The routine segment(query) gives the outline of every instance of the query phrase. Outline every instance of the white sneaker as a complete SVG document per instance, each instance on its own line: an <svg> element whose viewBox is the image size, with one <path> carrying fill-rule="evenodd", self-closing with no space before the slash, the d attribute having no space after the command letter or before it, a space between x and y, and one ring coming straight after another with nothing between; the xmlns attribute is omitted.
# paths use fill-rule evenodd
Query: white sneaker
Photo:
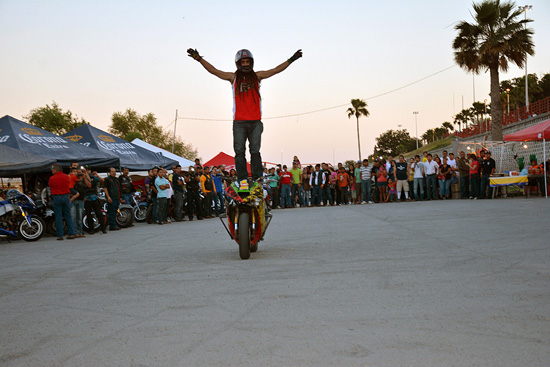
<svg viewBox="0 0 550 367"><path fill-rule="evenodd" d="M369 201L368 204L373 204L373 201Z"/></svg>
<svg viewBox="0 0 550 367"><path fill-rule="evenodd" d="M362 201L361 204L363 205L368 203L366 201Z"/></svg>

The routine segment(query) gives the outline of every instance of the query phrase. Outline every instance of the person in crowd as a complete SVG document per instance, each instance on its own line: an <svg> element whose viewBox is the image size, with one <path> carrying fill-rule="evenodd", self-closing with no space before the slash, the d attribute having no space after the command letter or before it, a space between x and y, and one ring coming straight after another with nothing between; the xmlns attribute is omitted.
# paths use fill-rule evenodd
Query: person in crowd
<svg viewBox="0 0 550 367"><path fill-rule="evenodd" d="M108 205L107 206L107 213L109 224L109 230L119 230L120 228L117 224L116 217L121 200L120 188L120 184L116 176L116 170L113 166L109 169L109 173L107 177L104 181L104 190Z"/></svg>
<svg viewBox="0 0 550 367"><path fill-rule="evenodd" d="M389 155L388 157L388 161L384 163L386 164L386 169L388 173L388 178L391 178L394 182L396 181L395 172L395 163L394 159L392 155Z"/></svg>
<svg viewBox="0 0 550 367"><path fill-rule="evenodd" d="M378 168L376 173L377 181L377 186L379 193L380 199L380 203L387 202L388 198L387 187L388 187L387 182L388 184L388 173L386 168L386 164L384 160L381 160Z"/></svg>
<svg viewBox="0 0 550 367"><path fill-rule="evenodd" d="M437 193L436 178L439 171L439 167L437 163L432 159L432 156L429 152L427 156L427 162L423 163L424 171L426 178L426 192L427 200L437 200Z"/></svg>
<svg viewBox="0 0 550 367"><path fill-rule="evenodd" d="M338 173L337 174L337 180L341 195L341 200L340 205L346 205L350 203L349 200L349 176L344 167L341 167Z"/></svg>
<svg viewBox="0 0 550 367"><path fill-rule="evenodd" d="M311 206L311 192L310 179L312 167L308 166L303 169L302 177L301 179L302 181L300 190L302 194L304 206Z"/></svg>
<svg viewBox="0 0 550 367"><path fill-rule="evenodd" d="M458 175L458 168L457 161L455 157L454 153L450 152L448 158L447 163L451 168L451 173L457 173Z"/></svg>
<svg viewBox="0 0 550 367"><path fill-rule="evenodd" d="M396 202L397 187L397 183L391 178L388 178L388 183L387 181L388 187L388 192L386 202Z"/></svg>
<svg viewBox="0 0 550 367"><path fill-rule="evenodd" d="M327 205L325 206L331 205L332 201L333 203L333 198L330 183L330 178L331 172L329 168L328 164L323 162L321 165L321 169L324 175L325 181L323 182L322 191L321 189L322 195L322 201L321 199L322 204Z"/></svg>
<svg viewBox="0 0 550 367"><path fill-rule="evenodd" d="M71 171L75 170L74 175L79 179L74 185L73 189L70 189L71 215L75 228L75 237L85 237L83 230L83 223L84 201L86 194L86 187L83 181L84 179L84 174L78 169L72 168Z"/></svg>
<svg viewBox="0 0 550 367"><path fill-rule="evenodd" d="M373 165L370 165L368 159L363 159L362 164L360 168L361 186L362 199L361 204L368 204L366 203L372 204L371 189L371 177Z"/></svg>
<svg viewBox="0 0 550 367"><path fill-rule="evenodd" d="M479 199L492 198L493 189L490 185L490 177L493 176L494 172L496 168L496 164L495 160L491 158L491 152L487 150L485 153L485 159L482 161L481 166L480 197Z"/></svg>
<svg viewBox="0 0 550 367"><path fill-rule="evenodd" d="M151 176L145 179L145 185L148 190L148 195L150 199L153 210L153 215L152 222L157 224L158 220L158 203L157 196L158 192L155 183L156 179L158 176L159 166L154 166L151 171Z"/></svg>
<svg viewBox="0 0 550 367"><path fill-rule="evenodd" d="M67 224L68 235L67 239L75 239L75 233L74 226L70 211L70 192L69 187L70 183L70 179L68 175L64 174L61 167L58 163L54 163L51 167L52 175L49 180L49 185L53 199L53 207L55 215L57 240L64 240L64 231L63 218Z"/></svg>
<svg viewBox="0 0 550 367"><path fill-rule="evenodd" d="M69 177L70 181L69 184L69 188L71 192L72 195L74 195L74 192L72 192L76 183L79 179L77 176L78 170L79 172L79 167L77 166L73 167L71 164L71 166L69 169ZM76 163L77 165L77 162L73 162L73 164Z"/></svg>
<svg viewBox="0 0 550 367"><path fill-rule="evenodd" d="M416 194L414 190L414 170L413 165L415 162L415 158L411 157L408 163L407 170L408 183L409 187L410 196L410 200L414 200L416 196Z"/></svg>
<svg viewBox="0 0 550 367"><path fill-rule="evenodd" d="M236 171L235 169L230 169L229 173L229 177L235 180L237 180L237 176Z"/></svg>
<svg viewBox="0 0 550 367"><path fill-rule="evenodd" d="M223 179L222 181L223 176L217 167L213 166L211 175L214 185L214 191L213 195L214 199L214 203L215 214L218 218L220 214L225 213L224 194Z"/></svg>
<svg viewBox="0 0 550 367"><path fill-rule="evenodd" d="M302 169L302 166L300 161L298 157L296 156L294 156L293 159L293 166L295 162L297 166L297 167L301 169Z"/></svg>
<svg viewBox="0 0 550 367"><path fill-rule="evenodd" d="M301 183L302 169L298 167L298 162L294 160L290 173L292 174L291 195L292 202L293 206L296 206L296 201L300 207L304 205L302 196L300 191Z"/></svg>
<svg viewBox="0 0 550 367"><path fill-rule="evenodd" d="M174 200L174 218L176 222L183 222L183 205L184 185L184 181L181 175L181 165L178 164L173 171L172 178L172 185L174 192L173 196Z"/></svg>
<svg viewBox="0 0 550 367"><path fill-rule="evenodd" d="M450 199L451 175L452 177L451 171L451 167L447 164L448 160L445 156L442 160L443 162L439 168L439 174L438 176L440 193L439 191L440 199L443 200Z"/></svg>
<svg viewBox="0 0 550 367"><path fill-rule="evenodd" d="M422 163L428 162L427 161L428 152L426 151L423 152Z"/></svg>
<svg viewBox="0 0 550 367"><path fill-rule="evenodd" d="M184 179L186 184L187 190L187 213L189 221L193 220L195 214L198 220L203 220L202 207L200 200L199 191L200 181L200 177L195 170L194 166L190 166L188 172L184 175ZM236 171L234 176L236 178Z"/></svg>
<svg viewBox="0 0 550 367"><path fill-rule="evenodd" d="M468 165L469 169L470 195L469 199L477 199L479 195L480 183L480 178L479 169L480 165L478 160L474 153L472 153L469 158L469 162Z"/></svg>
<svg viewBox="0 0 550 367"><path fill-rule="evenodd" d="M333 201L330 205L338 205L340 202L340 197L339 191L337 188L337 171L335 170L331 167L329 167L330 174L329 181L330 188Z"/></svg>
<svg viewBox="0 0 550 367"><path fill-rule="evenodd" d="M168 210L168 190L170 187L169 180L166 178L167 172L163 167L158 170L158 176L155 181L155 185L157 189L158 194L157 198L158 200L158 225L168 224L167 218Z"/></svg>
<svg viewBox="0 0 550 367"><path fill-rule="evenodd" d="M351 162L346 170L347 175L348 173L349 187L349 193L350 201L353 205L357 204L357 191L355 175L355 165Z"/></svg>
<svg viewBox="0 0 550 367"><path fill-rule="evenodd" d="M356 196L355 203L357 204L361 204L362 198L362 186L361 173L360 168L362 163L361 161L357 161L354 169L353 174L355 181L355 186Z"/></svg>
<svg viewBox="0 0 550 367"><path fill-rule="evenodd" d="M423 181L425 176L424 165L419 155L416 155L414 159L416 160L411 164L411 168L414 172L413 180L414 180L413 188L414 196L417 201L423 201L424 199Z"/></svg>
<svg viewBox="0 0 550 367"><path fill-rule="evenodd" d="M311 204L314 206L320 206L323 200L322 190L324 189L325 175L321 170L321 165L316 163L314 172L310 176L309 183L311 187Z"/></svg>
<svg viewBox="0 0 550 367"><path fill-rule="evenodd" d="M528 183L527 190L530 190L531 186L535 188L535 195L539 196L541 192L546 192L542 189L544 188L544 177L528 177ZM537 159L532 159L528 168L527 167L528 174L535 175L538 173L542 174L542 170L540 165L538 163Z"/></svg>
<svg viewBox="0 0 550 367"><path fill-rule="evenodd" d="M134 188L132 180L129 174L129 169L125 167L122 171L122 174L118 178L121 190L121 197L124 203L132 205L132 196L134 192Z"/></svg>
<svg viewBox="0 0 550 367"><path fill-rule="evenodd" d="M287 166L283 164L283 169L280 174L281 194L281 208L290 208L294 206L291 200L291 194L292 174L287 170Z"/></svg>
<svg viewBox="0 0 550 367"><path fill-rule="evenodd" d="M214 200L215 190L214 183L212 177L210 173L210 167L206 165L203 169L204 171L200 179L201 183L201 187L204 195L203 208L204 213L206 218L213 218L212 211L212 204Z"/></svg>
<svg viewBox="0 0 550 367"><path fill-rule="evenodd" d="M85 209L87 218L88 234L91 235L95 234L92 210L96 218L100 225L100 228L103 234L107 234L106 225L106 221L101 208L101 204L97 194L99 184L105 181L95 172L97 171L92 172L90 167L86 167L83 182L86 187L84 207Z"/></svg>
<svg viewBox="0 0 550 367"><path fill-rule="evenodd" d="M409 198L409 189L407 167L409 166L405 160L403 155L400 155L398 161L393 164L395 170L396 186L397 193L396 191L397 200L400 201L401 199L401 193L403 190L405 194L405 198L408 202Z"/></svg>
<svg viewBox="0 0 550 367"><path fill-rule="evenodd" d="M272 208L280 208L280 204L279 185L280 177L276 172L274 166L268 170L267 180L267 184L268 192L271 198Z"/></svg>
<svg viewBox="0 0 550 367"><path fill-rule="evenodd" d="M459 151L459 157L457 160L457 167L459 176L460 192L460 199L467 199L469 196L469 172L468 161L466 155L464 151Z"/></svg>

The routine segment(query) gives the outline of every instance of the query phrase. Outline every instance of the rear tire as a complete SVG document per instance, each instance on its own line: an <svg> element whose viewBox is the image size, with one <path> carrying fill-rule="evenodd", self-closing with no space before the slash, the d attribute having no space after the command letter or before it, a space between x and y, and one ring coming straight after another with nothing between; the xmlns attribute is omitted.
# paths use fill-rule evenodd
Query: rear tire
<svg viewBox="0 0 550 367"><path fill-rule="evenodd" d="M126 207L124 208L119 208L119 211L116 216L116 221L118 226L122 228L126 228L131 226L134 220L134 214L133 209L131 209Z"/></svg>
<svg viewBox="0 0 550 367"><path fill-rule="evenodd" d="M250 216L248 212L244 212L239 215L238 224L238 234L239 252L240 258L244 260L250 258L251 247L250 244Z"/></svg>

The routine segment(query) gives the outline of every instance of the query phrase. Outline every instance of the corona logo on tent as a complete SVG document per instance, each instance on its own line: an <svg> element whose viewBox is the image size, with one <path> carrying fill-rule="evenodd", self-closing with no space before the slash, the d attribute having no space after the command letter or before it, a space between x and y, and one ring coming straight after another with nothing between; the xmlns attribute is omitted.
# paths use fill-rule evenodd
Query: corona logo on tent
<svg viewBox="0 0 550 367"><path fill-rule="evenodd" d="M30 128L21 128L21 130L29 135L42 135L42 133L38 130Z"/></svg>
<svg viewBox="0 0 550 367"><path fill-rule="evenodd" d="M98 138L105 142L107 142L114 143L115 141L111 136L103 135L99 135Z"/></svg>
<svg viewBox="0 0 550 367"><path fill-rule="evenodd" d="M82 140L82 136L76 134L71 136L66 136L65 138L74 142L78 142L81 138Z"/></svg>

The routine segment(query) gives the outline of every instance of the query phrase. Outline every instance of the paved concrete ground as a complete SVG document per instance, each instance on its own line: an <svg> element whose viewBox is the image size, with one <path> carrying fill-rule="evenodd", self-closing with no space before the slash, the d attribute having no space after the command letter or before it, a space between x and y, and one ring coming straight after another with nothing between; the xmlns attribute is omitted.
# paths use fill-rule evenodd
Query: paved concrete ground
<svg viewBox="0 0 550 367"><path fill-rule="evenodd" d="M250 261L239 260L238 251L217 219L166 225L141 225L104 236L99 234L74 241L57 241L50 237L35 243L0 243L0 366L419 366L549 366L550 356L550 246L548 227L550 199L501 199L480 201L452 201L277 210L266 238Z"/></svg>

